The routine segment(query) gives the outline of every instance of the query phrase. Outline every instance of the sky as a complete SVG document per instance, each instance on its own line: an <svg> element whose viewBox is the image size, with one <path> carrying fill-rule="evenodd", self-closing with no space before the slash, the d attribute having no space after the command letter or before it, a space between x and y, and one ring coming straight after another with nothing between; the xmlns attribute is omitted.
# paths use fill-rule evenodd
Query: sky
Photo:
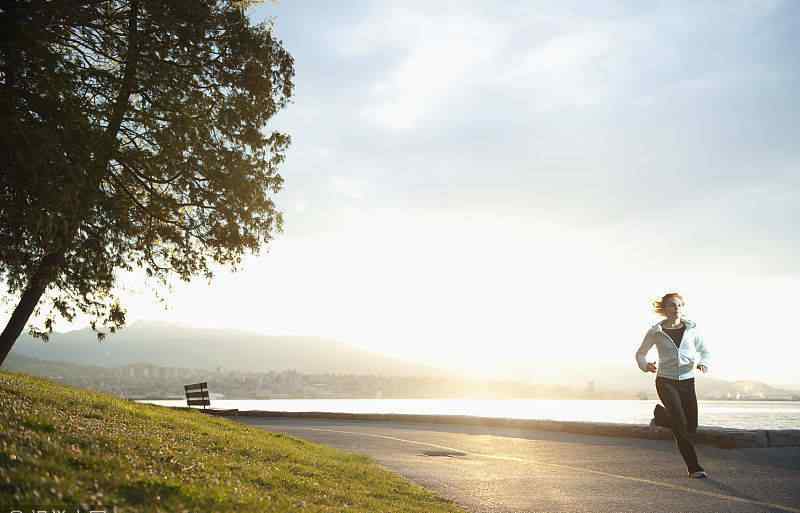
<svg viewBox="0 0 800 513"><path fill-rule="evenodd" d="M648 327L659 320L650 310L650 300L670 291L681 292L713 355L711 374L722 379L754 379L776 384L799 384L800 338L794 328L800 279L800 232L794 227L800 215L800 145L796 144L800 105L800 4L792 1L640 2L427 2L266 2L248 12L253 21L273 20L275 32L296 60L296 92L293 103L268 126L291 134L293 142L281 172L286 187L274 198L286 216L285 232L260 256L249 258L239 273L219 272L213 283L178 284L169 295L169 310L157 305L141 279L128 279L124 291L130 320L157 319L201 327L234 328L274 335L318 335L389 355L480 375L507 376L535 381L571 368L604 364L635 366L633 355Z"/></svg>

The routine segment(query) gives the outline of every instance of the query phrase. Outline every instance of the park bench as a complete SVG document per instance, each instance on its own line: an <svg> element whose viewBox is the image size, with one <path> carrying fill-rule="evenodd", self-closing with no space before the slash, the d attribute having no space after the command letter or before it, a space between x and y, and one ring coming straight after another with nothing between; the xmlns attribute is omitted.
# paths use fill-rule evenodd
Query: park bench
<svg viewBox="0 0 800 513"><path fill-rule="evenodd" d="M184 385L187 403L187 407L198 406L202 406L202 409L200 409L203 413L228 415L238 413L238 409L214 409L210 408L210 400L207 382L201 382L192 384Z"/></svg>

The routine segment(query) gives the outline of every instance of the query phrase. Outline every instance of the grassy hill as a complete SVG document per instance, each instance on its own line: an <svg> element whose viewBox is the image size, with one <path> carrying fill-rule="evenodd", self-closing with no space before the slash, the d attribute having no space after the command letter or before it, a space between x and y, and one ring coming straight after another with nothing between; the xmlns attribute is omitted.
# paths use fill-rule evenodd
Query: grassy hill
<svg viewBox="0 0 800 513"><path fill-rule="evenodd" d="M192 411L180 411L129 402L106 395L66 387L25 375L0 372L0 506L7 508L33 507L40 509L100 506L120 512L138 511L245 512L265 511L354 512L410 512L429 513L462 511L453 505L377 466L367 458Z"/></svg>

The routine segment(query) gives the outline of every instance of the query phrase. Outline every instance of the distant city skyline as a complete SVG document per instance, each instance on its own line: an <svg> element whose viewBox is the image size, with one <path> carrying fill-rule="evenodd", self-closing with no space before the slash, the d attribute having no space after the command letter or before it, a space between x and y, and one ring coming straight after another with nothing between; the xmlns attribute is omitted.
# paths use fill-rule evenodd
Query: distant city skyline
<svg viewBox="0 0 800 513"><path fill-rule="evenodd" d="M157 306L139 274L122 278L122 293L131 320L160 319L193 326L327 337L383 354L480 375L557 374L561 368L588 362L635 364L633 355L649 325L657 321L647 303L665 292L684 293L689 317L697 321L713 354L711 374L722 379L750 379L779 384L797 383L800 348L794 324L800 277L800 236L794 224L800 216L800 149L797 144L800 7L796 2L542 3L406 2L396 7L384 2L284 2L260 4L248 13L255 22L274 18L275 32L297 61L295 102L276 117L274 127L291 134L293 142L281 171L286 187L274 198L287 217L285 231L263 255L246 259L238 274L221 270L210 285L201 279L166 293L169 311ZM81 326L60 323L60 331Z"/></svg>

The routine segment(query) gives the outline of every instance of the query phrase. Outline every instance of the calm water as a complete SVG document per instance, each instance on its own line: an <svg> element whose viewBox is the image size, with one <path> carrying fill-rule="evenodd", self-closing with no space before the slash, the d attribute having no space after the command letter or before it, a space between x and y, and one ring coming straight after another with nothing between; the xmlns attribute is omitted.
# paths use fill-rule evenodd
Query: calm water
<svg viewBox="0 0 800 513"><path fill-rule="evenodd" d="M211 400L214 408L237 408L241 410L253 410L301 412L384 413L438 415L463 415L499 418L536 419L647 424L651 417L656 400L507 400L357 399L236 400ZM800 429L800 402L699 401L700 425L750 429ZM144 401L145 402L169 406L185 406L185 401L181 400Z"/></svg>

